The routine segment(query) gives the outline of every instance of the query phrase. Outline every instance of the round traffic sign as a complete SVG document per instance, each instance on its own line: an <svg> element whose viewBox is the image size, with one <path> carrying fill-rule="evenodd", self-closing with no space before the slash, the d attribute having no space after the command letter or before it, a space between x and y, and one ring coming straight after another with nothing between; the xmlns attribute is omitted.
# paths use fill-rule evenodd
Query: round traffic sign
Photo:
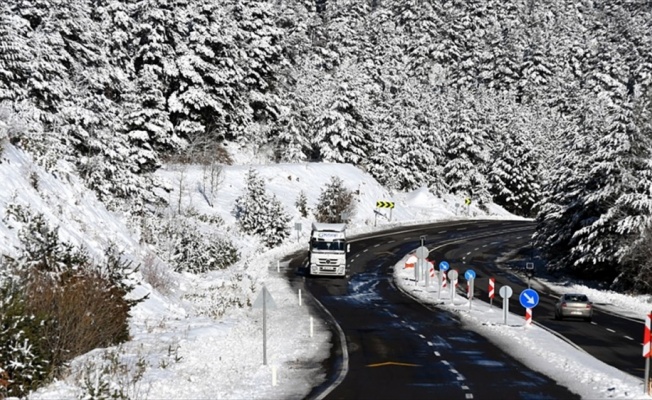
<svg viewBox="0 0 652 400"><path fill-rule="evenodd" d="M429 254L429 250L424 246L419 246L421 247L417 248L415 253L418 258L423 259L427 258Z"/></svg>
<svg viewBox="0 0 652 400"><path fill-rule="evenodd" d="M472 280L476 278L476 274L474 270L470 269L466 271L464 275L466 280Z"/></svg>
<svg viewBox="0 0 652 400"><path fill-rule="evenodd" d="M450 281L455 281L458 277L458 271L453 269L448 272L448 277Z"/></svg>
<svg viewBox="0 0 652 400"><path fill-rule="evenodd" d="M499 291L499 296L500 294L501 298L509 298L512 296L513 292L512 288L509 286L502 286Z"/></svg>
<svg viewBox="0 0 652 400"><path fill-rule="evenodd" d="M531 289L526 289L521 292L519 297L519 301L524 308L533 308L537 306L539 301L539 295L535 290Z"/></svg>
<svg viewBox="0 0 652 400"><path fill-rule="evenodd" d="M448 271L450 267L447 261L441 261L439 264L439 269L442 271Z"/></svg>

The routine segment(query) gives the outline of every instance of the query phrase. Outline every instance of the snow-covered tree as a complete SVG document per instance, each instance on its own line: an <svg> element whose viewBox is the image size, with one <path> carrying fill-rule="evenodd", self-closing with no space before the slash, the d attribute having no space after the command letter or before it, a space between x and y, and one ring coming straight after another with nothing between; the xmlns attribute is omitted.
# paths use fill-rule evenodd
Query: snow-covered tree
<svg viewBox="0 0 652 400"><path fill-rule="evenodd" d="M349 85L344 83L339 85L335 98L322 110L317 115L314 123L316 131L312 139L313 146L316 150L317 159L330 162L349 163L356 165L364 164L366 159L368 142L367 119L360 111L357 106L358 96Z"/></svg>
<svg viewBox="0 0 652 400"><path fill-rule="evenodd" d="M452 114L451 127L447 135L444 153L446 161L444 168L444 179L451 193L470 197L480 204L484 204L490 199L489 186L484 172L487 166L489 156L486 140L486 134L474 119L472 115L473 110L461 108ZM469 102L463 103L469 105Z"/></svg>
<svg viewBox="0 0 652 400"><path fill-rule="evenodd" d="M248 234L261 236L265 244L269 247L274 247L282 243L290 234L289 224L290 218L283 208L283 206L275 195L269 195L266 190L264 181L258 174L254 168L248 170L246 177L246 187L243 194L236 198L235 205L233 212L242 231Z"/></svg>
<svg viewBox="0 0 652 400"><path fill-rule="evenodd" d="M330 180L322 189L315 208L315 217L317 221L328 223L340 223L345 221L342 214L344 213L348 215L348 219L352 217L355 210L355 205L352 191L347 188L342 180L336 176L332 176Z"/></svg>
<svg viewBox="0 0 652 400"><path fill-rule="evenodd" d="M522 140L520 132L507 132L498 150L494 155L488 177L494 202L502 206L507 210L518 215L529 217L536 215L534 207L540 197L540 177L538 173L539 163L535 150L529 143Z"/></svg>

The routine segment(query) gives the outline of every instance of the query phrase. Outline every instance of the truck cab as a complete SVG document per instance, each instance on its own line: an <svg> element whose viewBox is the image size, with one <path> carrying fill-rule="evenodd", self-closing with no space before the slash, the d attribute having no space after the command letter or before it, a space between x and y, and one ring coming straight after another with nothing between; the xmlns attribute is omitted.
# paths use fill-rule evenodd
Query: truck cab
<svg viewBox="0 0 652 400"><path fill-rule="evenodd" d="M349 249L346 236L346 224L342 223L325 223L313 222L310 238L309 247L309 271L310 275L320 276L346 276L347 253Z"/></svg>

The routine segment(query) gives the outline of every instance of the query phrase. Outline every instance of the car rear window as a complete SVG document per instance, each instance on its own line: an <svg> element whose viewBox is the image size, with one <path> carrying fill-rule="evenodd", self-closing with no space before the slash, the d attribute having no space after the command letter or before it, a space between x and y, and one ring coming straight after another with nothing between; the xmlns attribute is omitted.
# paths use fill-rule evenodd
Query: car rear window
<svg viewBox="0 0 652 400"><path fill-rule="evenodd" d="M567 301L578 302L588 302L588 297L585 295L567 295Z"/></svg>

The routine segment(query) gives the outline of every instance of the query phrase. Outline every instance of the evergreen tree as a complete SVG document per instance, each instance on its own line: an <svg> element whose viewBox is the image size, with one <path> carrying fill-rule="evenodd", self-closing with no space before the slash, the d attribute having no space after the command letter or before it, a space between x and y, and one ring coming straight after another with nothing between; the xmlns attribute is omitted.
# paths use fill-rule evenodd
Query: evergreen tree
<svg viewBox="0 0 652 400"><path fill-rule="evenodd" d="M494 202L502 206L507 210L518 215L533 217L536 213L534 207L538 201L540 192L538 170L539 166L535 150L522 139L517 132L508 132L501 144L500 149L494 155L494 161L489 172L489 180Z"/></svg>
<svg viewBox="0 0 652 400"><path fill-rule="evenodd" d="M330 182L325 185L322 189L315 210L315 217L318 222L331 223L339 223L344 222L343 213L348 214L348 218L352 217L355 210L354 198L352 192L344 186L344 182L338 177L332 176Z"/></svg>
<svg viewBox="0 0 652 400"><path fill-rule="evenodd" d="M358 165L366 159L368 138L366 117L359 111L356 105L357 101L357 94L346 84L340 84L336 96L324 110L316 116L315 127L316 133L312 141L319 159L330 162L347 163Z"/></svg>
<svg viewBox="0 0 652 400"><path fill-rule="evenodd" d="M274 247L282 243L290 234L289 224L290 218L284 210L280 202L275 195L270 196L266 191L264 182L254 169L249 169L246 176L246 185L245 192L235 200L234 213L239 225L243 232L253 235L260 235L265 243L268 247Z"/></svg>
<svg viewBox="0 0 652 400"><path fill-rule="evenodd" d="M462 109L458 110L453 114L451 123L452 127L447 137L444 154L447 161L444 167L444 180L451 193L470 197L482 205L490 199L489 186L484 173L488 160L488 150L485 140L485 132L481 130L471 116L472 110L467 101L461 105ZM470 107L464 110L465 106Z"/></svg>

